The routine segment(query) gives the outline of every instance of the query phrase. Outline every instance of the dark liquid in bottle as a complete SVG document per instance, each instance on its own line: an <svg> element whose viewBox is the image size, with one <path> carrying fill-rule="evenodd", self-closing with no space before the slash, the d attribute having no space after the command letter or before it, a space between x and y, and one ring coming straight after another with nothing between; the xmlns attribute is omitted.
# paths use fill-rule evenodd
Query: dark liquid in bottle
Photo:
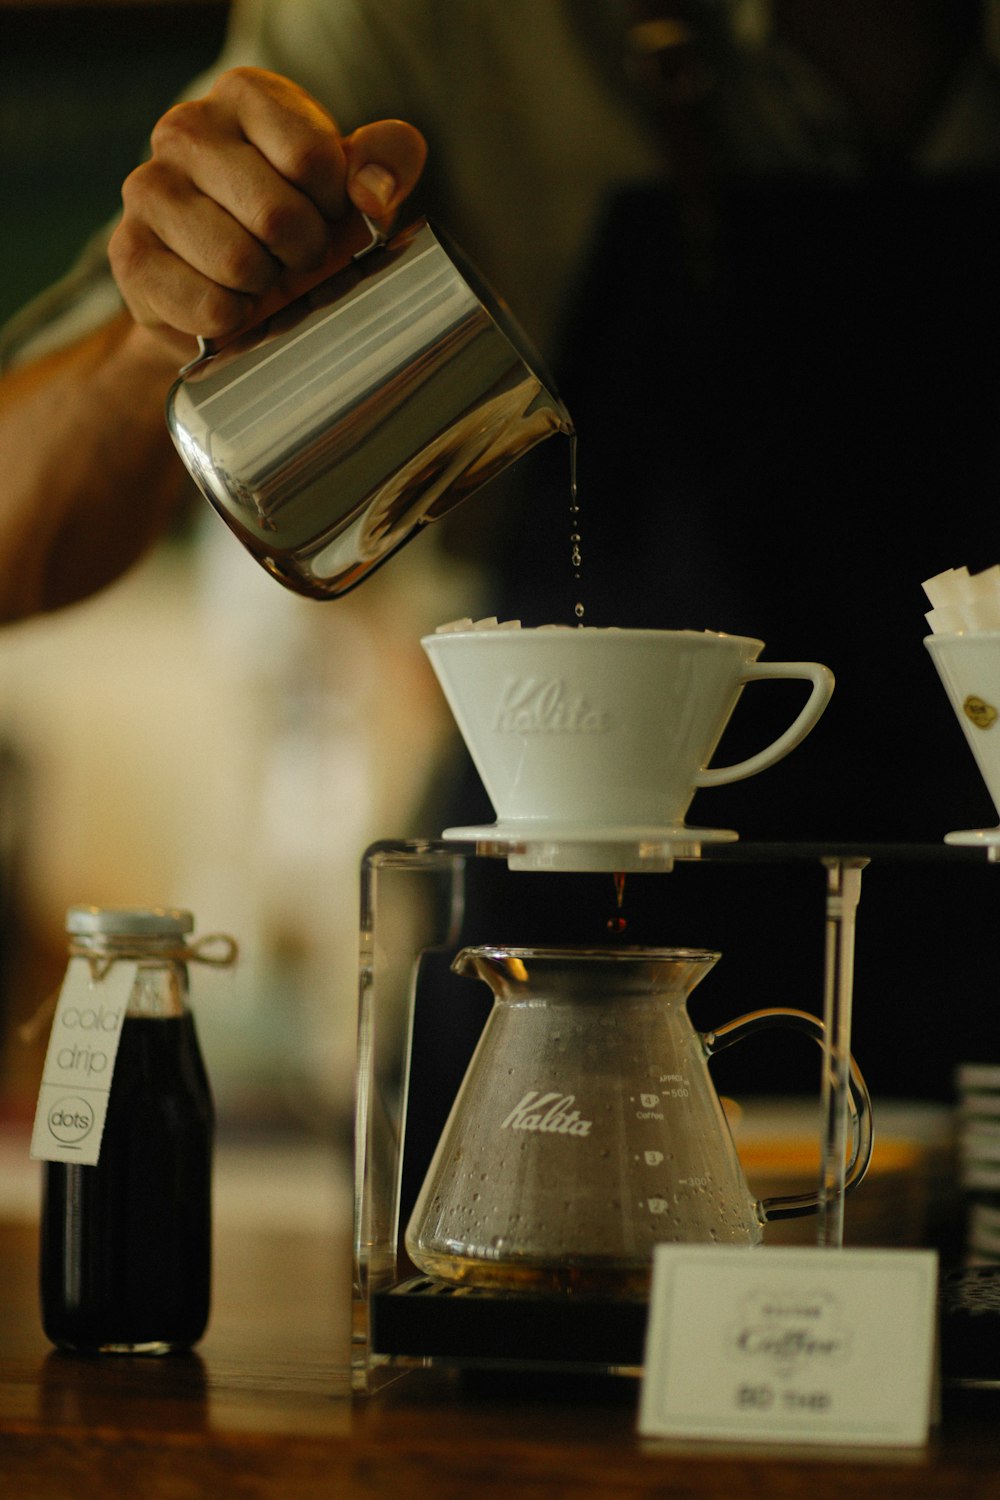
<svg viewBox="0 0 1000 1500"><path fill-rule="evenodd" d="M110 1348L189 1348L204 1332L209 1314L211 1267L211 1167L214 1125L212 1101L191 1014L165 1018L128 1015L124 1020L98 1164L90 1166L54 1162L45 1164L40 1266L42 1315L46 1334L56 1345L86 1352Z"/></svg>

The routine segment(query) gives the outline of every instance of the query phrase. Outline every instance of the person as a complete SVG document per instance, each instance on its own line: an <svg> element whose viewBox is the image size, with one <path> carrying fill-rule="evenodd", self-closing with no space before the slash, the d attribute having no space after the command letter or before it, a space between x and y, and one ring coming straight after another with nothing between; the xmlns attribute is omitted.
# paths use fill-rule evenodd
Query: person
<svg viewBox="0 0 1000 1500"><path fill-rule="evenodd" d="M186 100L155 125L149 158L124 185L122 219L112 233L101 235L65 283L7 328L0 353L0 445L6 476L0 551L6 560L0 587L0 618L11 620L72 601L112 578L158 535L179 501L180 468L162 432L163 396L200 335L221 339L256 320L343 260L351 206L388 224L417 180L424 160L423 138L412 126L382 115L417 119L435 138L432 199L463 204L455 231L481 258L497 217L520 218L521 179L500 112L492 119L482 107L485 92L507 77L509 114L517 97L533 101L526 131L544 141L542 89L547 56L558 55L569 29L558 8L519 6L453 28L447 5L396 3L384 7L308 0L293 4L236 4L228 42L212 77L199 80ZM550 201L533 211L566 237L581 229L584 192L560 181L554 138L535 165ZM563 146L574 160L598 145L606 110ZM525 268L511 297L519 303L535 272ZM570 49L567 59L571 78L583 65ZM478 213L485 227L474 232L470 219ZM550 285L563 275L553 264Z"/></svg>
<svg viewBox="0 0 1000 1500"><path fill-rule="evenodd" d="M378 21L364 1L237 4L229 41L211 83L155 124L150 157L123 186L123 214L106 249L102 239L64 286L7 332L0 392L6 488L0 606L6 619L57 606L108 580L160 531L176 500L178 473L161 431L162 396L200 334L221 341L260 319L344 260L351 205L388 224L417 182L426 156L421 134L399 119L357 126L382 106L417 122L433 142L435 202L446 200L461 240L505 286L522 319L547 346L613 186L659 178L666 160L678 183L704 172L684 138L691 121L675 122L671 141L648 103L625 95L618 65L599 56L598 45L656 28L657 5L625 4L478 7L473 21L429 0L383 6ZM815 81L805 120L792 121L807 91L787 56L787 32L833 75L876 53L879 37L856 49L856 30L910 40L887 77L850 78L857 113L886 150L926 128L926 116L976 54L977 4L882 7L878 22L862 8L823 28L779 2L779 45L759 42L761 5L730 6L688 5L707 35L708 64L726 70L721 97L727 166L765 176L803 163L842 175L855 138ZM968 77L921 148L932 170L946 160L966 114L990 105L966 147L975 166L998 110L995 71L979 60L986 77ZM60 325L70 333L89 303L96 327L53 353ZM684 52L685 23L673 19L663 52ZM728 51L718 42L719 16L728 8L735 16ZM354 129L342 136L333 117L347 118ZM45 495L46 523L38 527L38 500ZM144 505L133 504L141 479Z"/></svg>
<svg viewBox="0 0 1000 1500"><path fill-rule="evenodd" d="M768 776L713 792L709 821L753 838L937 842L945 829L990 821L988 802L921 647L921 580L949 565L994 562L1000 132L997 5L981 0L852 0L804 6L794 0L554 0L456 8L452 0L258 0L238 5L219 66L153 127L150 155L124 184L122 216L67 279L7 328L0 394L0 617L11 620L68 603L110 580L147 548L182 502L183 476L163 428L162 397L200 335L224 340L281 305L347 257L354 208L388 224L404 205L440 216L553 361L580 439L583 575L570 580L565 455L543 444L483 525L495 554L497 605L534 623L571 617L570 591L589 623L718 628L762 637L772 658L816 657L834 668L839 685L823 726ZM734 720L733 760L767 727L755 704ZM941 1089L941 1061L912 1046L908 1081ZM872 989L897 996L898 937L891 939ZM944 942L970 930L959 921L939 906L927 933Z"/></svg>

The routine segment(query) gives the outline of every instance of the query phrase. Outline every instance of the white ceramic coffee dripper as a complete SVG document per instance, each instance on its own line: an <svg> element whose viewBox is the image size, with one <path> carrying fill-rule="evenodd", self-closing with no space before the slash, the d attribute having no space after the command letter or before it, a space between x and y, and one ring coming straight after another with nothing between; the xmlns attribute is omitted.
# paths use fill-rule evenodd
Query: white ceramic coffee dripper
<svg viewBox="0 0 1000 1500"><path fill-rule="evenodd" d="M735 841L736 831L689 827L684 820L695 791L755 775L788 754L814 726L829 700L834 680L829 668L813 662L759 662L761 640L712 632L544 627L537 629L444 629L422 641L498 817L493 825L446 829L444 838L505 847L510 868L621 871L670 869L674 856L697 854L702 843ZM729 766L708 765L746 683L776 678L805 680L812 685L807 702L785 731L758 753Z"/></svg>
<svg viewBox="0 0 1000 1500"><path fill-rule="evenodd" d="M964 633L930 635L924 643L931 656L996 809L1000 816L1000 630L978 630ZM953 831L945 835L945 842L954 845L986 848L991 859L1000 858L1000 831L999 827Z"/></svg>

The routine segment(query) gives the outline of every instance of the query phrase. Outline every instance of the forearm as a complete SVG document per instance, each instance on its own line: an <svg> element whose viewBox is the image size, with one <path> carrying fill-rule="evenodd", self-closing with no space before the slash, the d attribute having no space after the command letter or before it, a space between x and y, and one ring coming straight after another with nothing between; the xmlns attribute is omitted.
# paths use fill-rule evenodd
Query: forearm
<svg viewBox="0 0 1000 1500"><path fill-rule="evenodd" d="M188 482L166 431L164 402L183 356L166 342L143 331L125 314L78 344L9 372L0 383L0 621L9 622L77 601L115 579L133 563L163 531L188 493Z"/></svg>

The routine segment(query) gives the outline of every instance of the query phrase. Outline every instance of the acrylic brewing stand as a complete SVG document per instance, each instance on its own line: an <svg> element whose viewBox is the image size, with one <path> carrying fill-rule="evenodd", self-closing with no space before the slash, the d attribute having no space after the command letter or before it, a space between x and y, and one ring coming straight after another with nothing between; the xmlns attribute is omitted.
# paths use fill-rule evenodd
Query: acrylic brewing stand
<svg viewBox="0 0 1000 1500"><path fill-rule="evenodd" d="M352 1376L356 1392L370 1392L407 1369L440 1362L476 1365L476 1355L449 1359L448 1329L470 1315L470 1297L440 1288L430 1315L430 1335L392 1333L394 1314L416 1303L399 1295L414 1274L402 1250L404 1150L413 1053L417 963L421 955L463 946L469 880L477 871L525 882L537 878L530 874L506 875L502 848L423 841L383 841L370 847L362 863L356 1100ZM825 960L822 984L825 1031L820 1090L820 1175L816 1243L827 1248L843 1245L844 1192L849 1124L848 1088L852 1018L855 922L866 856L799 846L731 845L696 856L704 860L759 864L807 861L825 871ZM641 1369L642 1306L635 1304L630 1353L601 1353L602 1329L561 1325L555 1335L563 1367L593 1373L637 1375ZM507 1365L495 1340L515 1339L517 1305L508 1303L497 1316L503 1328L487 1334L483 1364ZM617 1307L611 1320L621 1327L623 1308ZM487 1325L493 1309L480 1305Z"/></svg>

